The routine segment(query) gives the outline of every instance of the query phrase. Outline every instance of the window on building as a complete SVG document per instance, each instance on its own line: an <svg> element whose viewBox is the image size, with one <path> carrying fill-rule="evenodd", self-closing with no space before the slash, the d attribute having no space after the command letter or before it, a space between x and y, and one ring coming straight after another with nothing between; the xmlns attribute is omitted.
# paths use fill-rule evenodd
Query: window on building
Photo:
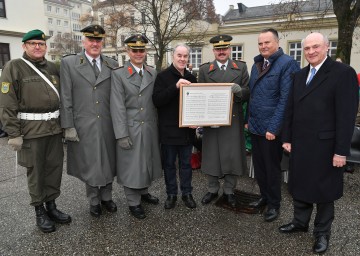
<svg viewBox="0 0 360 256"><path fill-rule="evenodd" d="M237 46L232 46L232 60L241 60L243 57L243 47L239 45Z"/></svg>
<svg viewBox="0 0 360 256"><path fill-rule="evenodd" d="M104 17L101 17L100 22L101 26L104 27Z"/></svg>
<svg viewBox="0 0 360 256"><path fill-rule="evenodd" d="M6 16L5 1L6 0L0 0L0 17L1 17L5 18Z"/></svg>
<svg viewBox="0 0 360 256"><path fill-rule="evenodd" d="M55 47L55 43L50 43L50 49L54 49Z"/></svg>
<svg viewBox="0 0 360 256"><path fill-rule="evenodd" d="M57 6L55 11L58 15L60 12L60 8L58 7Z"/></svg>
<svg viewBox="0 0 360 256"><path fill-rule="evenodd" d="M6 62L10 60L10 53L9 44L5 43L0 43L0 68L1 70L4 66Z"/></svg>
<svg viewBox="0 0 360 256"><path fill-rule="evenodd" d="M48 18L48 24L52 25L53 23L53 19L52 18Z"/></svg>
<svg viewBox="0 0 360 256"><path fill-rule="evenodd" d="M122 61L121 65L124 65L126 61L126 56L124 55L121 56Z"/></svg>
<svg viewBox="0 0 360 256"><path fill-rule="evenodd" d="M67 16L68 16L68 10L66 9L64 9L64 15Z"/></svg>
<svg viewBox="0 0 360 256"><path fill-rule="evenodd" d="M47 11L50 12L52 11L52 6L48 5L47 6Z"/></svg>
<svg viewBox="0 0 360 256"><path fill-rule="evenodd" d="M60 37L61 37L62 33L61 32L57 32L57 36Z"/></svg>
<svg viewBox="0 0 360 256"><path fill-rule="evenodd" d="M49 36L53 36L54 35L54 31L50 30L49 31Z"/></svg>
<svg viewBox="0 0 360 256"><path fill-rule="evenodd" d="M298 63L300 67L301 66L302 60L302 49L301 42L290 42L289 45L289 56L293 57Z"/></svg>
<svg viewBox="0 0 360 256"><path fill-rule="evenodd" d="M68 27L68 21L64 21L64 27Z"/></svg>
<svg viewBox="0 0 360 256"><path fill-rule="evenodd" d="M190 52L190 54L189 63L193 64L193 68L199 68L202 62L202 50L199 48L192 48Z"/></svg>
<svg viewBox="0 0 360 256"><path fill-rule="evenodd" d="M153 32L153 42L155 45L158 44L158 39L156 33L157 32Z"/></svg>
<svg viewBox="0 0 360 256"><path fill-rule="evenodd" d="M56 60L56 56L55 55L51 55L51 60L54 61Z"/></svg>
<svg viewBox="0 0 360 256"><path fill-rule="evenodd" d="M57 20L57 26L61 26L61 20Z"/></svg>
<svg viewBox="0 0 360 256"><path fill-rule="evenodd" d="M336 57L337 46L338 42L336 41L330 41L329 44L329 49L328 54L331 58L335 59Z"/></svg>
<svg viewBox="0 0 360 256"><path fill-rule="evenodd" d="M124 46L125 46L124 40L125 42L125 36L123 35L122 34L120 39L121 41L121 45Z"/></svg>

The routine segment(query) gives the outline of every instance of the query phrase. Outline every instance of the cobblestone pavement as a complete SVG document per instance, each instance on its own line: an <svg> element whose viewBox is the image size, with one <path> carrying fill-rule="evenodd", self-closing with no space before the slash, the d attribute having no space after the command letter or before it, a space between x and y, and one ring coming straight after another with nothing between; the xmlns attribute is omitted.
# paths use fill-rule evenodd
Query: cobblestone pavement
<svg viewBox="0 0 360 256"><path fill-rule="evenodd" d="M113 214L106 213L99 219L95 219L89 215L89 208L85 195L85 185L74 177L68 176L64 170L61 195L57 201L58 207L72 216L73 222L68 225L57 225L57 231L49 234L42 233L35 225L34 209L29 204L25 169L19 166L15 171L15 153L7 148L7 139L3 137L0 141L0 255L217 255L312 255L312 228L306 233L290 235L280 234L277 229L280 225L288 223L292 218L292 202L284 182L283 189L283 197L280 217L272 223L265 223L261 214L253 214L237 213L217 207L213 204L202 206L200 201L206 190L206 178L199 170L193 172L194 197L198 204L198 208L191 210L185 207L179 196L176 208L167 211L162 206L166 196L163 179L158 179L148 191L160 198L161 204L157 206L143 204L148 218L139 221L130 215L122 188L114 182L114 200L118 206L118 211ZM344 197L336 202L336 216L333 227L329 250L325 255L360 255L360 170L358 167L354 174L345 174L344 178L345 186ZM258 193L258 188L255 181L248 177L240 177L237 189L252 193Z"/></svg>

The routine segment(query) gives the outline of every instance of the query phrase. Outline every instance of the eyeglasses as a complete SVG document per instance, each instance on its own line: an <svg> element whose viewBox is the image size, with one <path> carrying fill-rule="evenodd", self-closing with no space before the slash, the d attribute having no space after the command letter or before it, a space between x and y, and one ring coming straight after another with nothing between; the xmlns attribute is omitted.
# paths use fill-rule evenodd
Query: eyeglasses
<svg viewBox="0 0 360 256"><path fill-rule="evenodd" d="M35 48L37 46L40 48L44 48L46 45L46 43L42 42L38 43L34 42L27 42L25 43L31 47L31 48Z"/></svg>
<svg viewBox="0 0 360 256"><path fill-rule="evenodd" d="M145 49L132 49L130 50L134 53L144 53L145 51Z"/></svg>

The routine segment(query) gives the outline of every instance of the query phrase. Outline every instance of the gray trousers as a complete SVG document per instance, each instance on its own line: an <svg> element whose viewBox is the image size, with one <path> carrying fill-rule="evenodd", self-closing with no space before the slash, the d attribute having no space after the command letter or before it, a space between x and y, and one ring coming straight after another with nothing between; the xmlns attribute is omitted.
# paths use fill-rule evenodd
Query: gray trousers
<svg viewBox="0 0 360 256"><path fill-rule="evenodd" d="M149 193L148 192L148 188L139 189L135 189L129 188L124 186L124 190L127 201L129 206L136 206L141 204L141 195Z"/></svg>
<svg viewBox="0 0 360 256"><path fill-rule="evenodd" d="M223 192L225 194L233 194L237 183L237 177L239 176L234 175L226 174L228 175L224 175L224 179ZM212 193L218 193L220 186L219 177L215 176L208 175L208 191Z"/></svg>
<svg viewBox="0 0 360 256"><path fill-rule="evenodd" d="M97 205L101 203L101 201L107 201L112 200L112 183L110 183L105 186L98 187L100 186L94 187L87 184L86 185L86 195L90 203L90 205Z"/></svg>

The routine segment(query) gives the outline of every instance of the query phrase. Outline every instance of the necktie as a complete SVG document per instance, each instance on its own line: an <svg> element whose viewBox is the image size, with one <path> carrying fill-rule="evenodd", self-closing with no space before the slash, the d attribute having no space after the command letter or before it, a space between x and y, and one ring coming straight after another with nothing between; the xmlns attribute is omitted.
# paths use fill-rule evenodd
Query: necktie
<svg viewBox="0 0 360 256"><path fill-rule="evenodd" d="M306 84L306 85L310 85L309 84L315 75L316 71L316 70L317 69L313 68L312 67L311 72L309 79Z"/></svg>
<svg viewBox="0 0 360 256"><path fill-rule="evenodd" d="M143 76L142 69L139 70L139 74L142 78Z"/></svg>
<svg viewBox="0 0 360 256"><path fill-rule="evenodd" d="M262 71L266 69L268 67L269 63L269 61L267 60L265 60L262 67Z"/></svg>
<svg viewBox="0 0 360 256"><path fill-rule="evenodd" d="M93 64L93 67L96 79L99 75L100 73L100 71L96 63L96 59L94 59L92 60Z"/></svg>
<svg viewBox="0 0 360 256"><path fill-rule="evenodd" d="M227 66L223 64L221 67L221 70L223 71L227 70L224 68Z"/></svg>

